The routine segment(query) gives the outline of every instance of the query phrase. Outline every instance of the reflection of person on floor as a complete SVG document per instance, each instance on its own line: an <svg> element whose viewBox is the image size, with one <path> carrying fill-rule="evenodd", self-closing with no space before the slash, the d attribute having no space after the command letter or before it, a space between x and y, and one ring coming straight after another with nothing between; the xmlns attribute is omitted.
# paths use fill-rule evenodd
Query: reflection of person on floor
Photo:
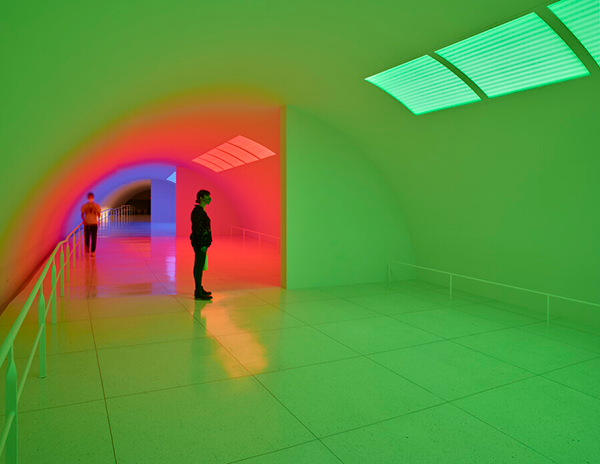
<svg viewBox="0 0 600 464"><path fill-rule="evenodd" d="M82 219L84 223L85 245L86 253L90 252L90 235L91 237L91 257L95 256L98 225L98 220L101 214L101 207L94 202L94 195L91 191L88 195L88 202L81 207Z"/></svg>
<svg viewBox="0 0 600 464"><path fill-rule="evenodd" d="M211 201L210 193L206 190L200 190L197 194L196 201L197 204L194 208L191 214L192 232L190 236L191 243L195 253L194 269L195 291L194 293L195 299L206 300L212 299L211 292L206 292L202 286L202 280L203 272L206 268L206 262L207 248L212 244L212 237L210 225L210 219L204 209Z"/></svg>

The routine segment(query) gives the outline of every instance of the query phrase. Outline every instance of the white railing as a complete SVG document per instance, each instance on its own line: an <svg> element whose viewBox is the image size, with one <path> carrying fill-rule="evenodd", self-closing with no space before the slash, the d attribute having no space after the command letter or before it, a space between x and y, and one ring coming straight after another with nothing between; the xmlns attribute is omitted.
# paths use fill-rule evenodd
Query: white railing
<svg viewBox="0 0 600 464"><path fill-rule="evenodd" d="M129 217L135 213L135 208L130 205L125 205L115 208L109 208L102 210L100 218L101 221L109 220L112 221L121 221L129 219Z"/></svg>
<svg viewBox="0 0 600 464"><path fill-rule="evenodd" d="M240 230L242 231L243 239L243 245L245 248L246 234L247 232L253 234L257 234L258 236L259 248L260 251L261 245L261 237L263 236L276 239L277 240L281 240L281 238L276 236L271 235L256 231L239 227L230 225L230 234L232 239L233 237L233 230L235 229Z"/></svg>
<svg viewBox="0 0 600 464"><path fill-rule="evenodd" d="M79 224L64 240L58 243L43 267L40 275L16 319L0 347L0 367L7 361L5 384L5 423L0 439L0 456L5 450L5 459L7 464L18 464L18 405L31 367L37 351L39 366L39 378L46 378L47 374L46 355L46 320L49 310L51 314L51 324L57 324L57 314L58 292L62 298L65 293L65 280L70 283L71 267L75 268L77 257L82 255L82 234L83 224ZM17 376L17 370L15 360L15 340L24 321L33 305L36 295L38 299L38 331L19 382ZM44 281L49 273L51 278L47 301L44 287ZM60 264L58 268L56 262L60 256Z"/></svg>
<svg viewBox="0 0 600 464"><path fill-rule="evenodd" d="M500 283L449 272L425 267L398 261L388 261L388 283L391 279L391 264L395 263L444 274L449 275L449 299L452 300L453 284L453 277L458 277L495 285L527 292L546 296L546 324L548 328L550 324L550 298L554 298L593 306L600 307L600 304L585 301L548 293Z"/></svg>

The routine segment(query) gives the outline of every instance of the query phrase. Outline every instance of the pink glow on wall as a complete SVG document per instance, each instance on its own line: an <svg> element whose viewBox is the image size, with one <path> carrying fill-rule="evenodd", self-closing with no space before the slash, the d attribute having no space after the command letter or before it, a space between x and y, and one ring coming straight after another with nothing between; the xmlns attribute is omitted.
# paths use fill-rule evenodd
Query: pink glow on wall
<svg viewBox="0 0 600 464"><path fill-rule="evenodd" d="M263 159L277 155L275 153L259 143L242 136L238 136L192 160L216 172L218 172L226 170ZM219 168L219 170L215 170L215 166Z"/></svg>
<svg viewBox="0 0 600 464"><path fill-rule="evenodd" d="M226 214L217 223L233 222L237 226L256 230L273 235L279 235L280 224L279 157L273 156L267 160L223 172L204 168L191 160L243 132L273 149L279 148L281 126L279 106L236 97L224 98L220 100L200 101L188 96L185 100L157 104L127 119L122 119L76 148L42 180L23 203L7 228L0 252L0 265L12 278L0 292L0 306L7 299L65 234L73 211L78 210L90 187L111 176L120 169L127 169L154 163L162 163L187 169L200 175L214 186L215 192L221 192L212 214ZM241 175L224 175L240 171ZM272 159L272 165L262 165ZM217 212L221 208L231 211ZM39 228L40 220L45 226Z"/></svg>

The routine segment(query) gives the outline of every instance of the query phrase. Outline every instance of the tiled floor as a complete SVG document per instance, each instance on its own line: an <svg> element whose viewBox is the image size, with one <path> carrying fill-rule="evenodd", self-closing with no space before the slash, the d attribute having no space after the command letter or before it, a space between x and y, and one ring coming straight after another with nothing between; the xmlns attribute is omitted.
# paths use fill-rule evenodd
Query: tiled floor
<svg viewBox="0 0 600 464"><path fill-rule="evenodd" d="M214 292L214 302L193 301L192 255L188 240L156 234L139 234L140 224L100 238L97 257L79 259L65 298L59 301L57 325L48 324L48 378L39 380L35 361L20 403L19 426L21 463L162 463L334 464L423 463L600 463L600 338L553 323L550 329L534 315L495 307L478 297L462 294L451 302L435 285L414 281L296 290L279 289L279 254L267 245L259 252L250 244L243 249L238 240L218 237L210 251L204 287ZM18 370L23 369L37 323L34 310L19 333L16 346ZM0 338L5 336L24 299L20 296L0 318Z"/></svg>

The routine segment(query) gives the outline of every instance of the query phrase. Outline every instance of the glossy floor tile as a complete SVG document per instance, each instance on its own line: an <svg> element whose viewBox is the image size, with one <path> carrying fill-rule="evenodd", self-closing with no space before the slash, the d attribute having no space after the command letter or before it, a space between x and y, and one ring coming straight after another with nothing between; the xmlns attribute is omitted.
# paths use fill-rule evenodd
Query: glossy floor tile
<svg viewBox="0 0 600 464"><path fill-rule="evenodd" d="M547 379L539 377L536 377L455 401L455 405L524 444L541 452L553 461L567 464L596 462L600 453L600 420L600 400Z"/></svg>
<svg viewBox="0 0 600 464"><path fill-rule="evenodd" d="M252 377L246 377L111 399L107 400L117 458L117 462L130 463L140 462L147 463L224 463L247 457L266 453L312 440L314 436L286 408Z"/></svg>
<svg viewBox="0 0 600 464"><path fill-rule="evenodd" d="M438 341L443 339L433 334L390 318L381 316L363 319L321 324L313 326L319 331L362 354L369 354Z"/></svg>
<svg viewBox="0 0 600 464"><path fill-rule="evenodd" d="M341 462L321 441L315 441L291 447L270 453L265 454L240 461L232 461L233 463L256 464L295 464L304 463L309 464L313 463L326 464L339 464Z"/></svg>
<svg viewBox="0 0 600 464"><path fill-rule="evenodd" d="M238 360L251 372L255 374L293 368L342 359L360 356L360 354L309 326L303 326L283 329L222 336L217 335L216 339Z"/></svg>
<svg viewBox="0 0 600 464"><path fill-rule="evenodd" d="M317 436L321 437L364 426L426 408L444 402L441 398L406 380L368 359L363 357L258 375L258 380Z"/></svg>
<svg viewBox="0 0 600 464"><path fill-rule="evenodd" d="M325 438L324 442L345 464L386 464L390 463L447 464L481 463L490 464L522 463L531 464L550 464L554 462L541 454L470 415L449 404L439 406L359 429Z"/></svg>
<svg viewBox="0 0 600 464"><path fill-rule="evenodd" d="M371 359L448 401L483 391L530 377L535 374L449 341L442 341L372 355ZM455 374L460 371L460 375Z"/></svg>
<svg viewBox="0 0 600 464"><path fill-rule="evenodd" d="M526 370L539 374L580 362L598 357L598 353L589 351L535 334L518 328L503 330L456 339L455 342Z"/></svg>
<svg viewBox="0 0 600 464"><path fill-rule="evenodd" d="M98 464L116 464L106 408L104 400L28 412L24 412L19 415L19 463L34 463L71 464L75 463ZM4 454L0 462L4 463Z"/></svg>
<svg viewBox="0 0 600 464"><path fill-rule="evenodd" d="M547 328L542 315L464 292L455 292L451 302L445 287L417 280L290 290L279 288L280 257L276 246L259 248L236 237L215 237L203 286L215 294L212 302L193 300L193 253L188 239L139 223L128 227L126 223L102 232L96 257L79 257L63 297L58 299L56 326L47 319L48 377L38 379L38 361L35 357L20 403L21 463L224 463L276 464L391 463L575 463L596 462L600 395L600 337L559 320ZM16 369L20 377L37 330L37 305L35 301L15 342ZM5 337L27 298L32 282L0 316L0 337Z"/></svg>

